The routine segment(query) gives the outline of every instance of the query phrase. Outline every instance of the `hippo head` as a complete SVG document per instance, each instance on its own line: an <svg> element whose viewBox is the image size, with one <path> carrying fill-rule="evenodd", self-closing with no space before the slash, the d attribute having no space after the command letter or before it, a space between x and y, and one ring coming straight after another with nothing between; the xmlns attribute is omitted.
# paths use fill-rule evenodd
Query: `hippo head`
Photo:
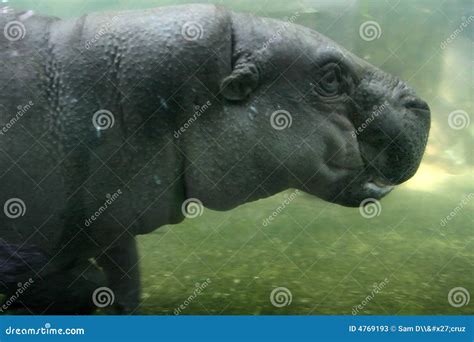
<svg viewBox="0 0 474 342"><path fill-rule="evenodd" d="M297 25L285 24L274 20L243 17L234 17L233 60L229 75L222 79L220 93L223 98L220 114L212 114L209 134L200 141L202 160L194 163L200 170L190 167L191 193L204 199L206 205L218 209L224 209L241 203L271 195L287 188L296 188L330 202L348 206L357 206L366 198L380 199L391 191L393 187L411 178L420 164L427 140L430 123L430 110L426 102L420 99L410 87L397 78L384 72L352 54L321 34Z"/></svg>

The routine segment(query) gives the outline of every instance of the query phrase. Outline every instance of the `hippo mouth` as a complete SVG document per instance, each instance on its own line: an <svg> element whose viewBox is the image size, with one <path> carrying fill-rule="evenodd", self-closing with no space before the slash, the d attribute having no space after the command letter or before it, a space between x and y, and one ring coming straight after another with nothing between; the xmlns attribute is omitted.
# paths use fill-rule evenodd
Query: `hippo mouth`
<svg viewBox="0 0 474 342"><path fill-rule="evenodd" d="M330 202L336 203L344 206L355 207L359 206L362 201L369 198L379 200L386 196L395 188L396 184L391 183L375 173L371 171L370 162L363 157L360 150L357 145L347 158L341 158L337 161L333 159L326 162L327 166L331 169L333 173L338 174L337 181L332 182L333 186L327 189L326 195L322 194L322 198ZM354 163L354 154L363 160L359 163Z"/></svg>
<svg viewBox="0 0 474 342"><path fill-rule="evenodd" d="M360 190L360 195L365 198L381 199L390 193L399 184L388 180L383 174L390 165L384 165L385 167L381 169L374 167L371 158L366 155L361 147L362 143L358 139L358 152L363 162L363 164L359 170L359 175L355 178L361 178L360 182L355 181L356 184L359 184ZM384 152L379 152L378 155L379 155Z"/></svg>
<svg viewBox="0 0 474 342"><path fill-rule="evenodd" d="M326 164L334 173L339 175L338 180L333 183L332 191L328 189L330 193L324 198L331 202L352 207L359 206L362 201L369 198L380 200L391 192L398 183L392 182L385 177L382 173L386 169L374 166L373 161L373 157L385 153L382 151L368 151L366 144L357 136L351 135L347 135L348 131L352 134L355 130L353 123L346 119L341 121L340 117L337 121L338 127L341 127L341 122L344 123L343 135L346 141L352 142L341 149L346 150L341 154L337 153L328 155L326 160Z"/></svg>
<svg viewBox="0 0 474 342"><path fill-rule="evenodd" d="M364 190L374 195L372 197L379 199L390 193L395 187L397 185L389 181L385 177L379 176L380 172L374 172L370 161L364 156L359 147L359 152L364 162L363 172L366 176L366 180L363 186Z"/></svg>
<svg viewBox="0 0 474 342"><path fill-rule="evenodd" d="M348 206L358 206L363 199L373 198L378 200L389 194L394 189L397 184L394 184L371 172L371 167L367 164L355 166L356 165L343 165L338 163L330 162L327 164L332 168L344 172L345 175L338 184L335 196L329 199L332 203L333 202Z"/></svg>
<svg viewBox="0 0 474 342"><path fill-rule="evenodd" d="M380 200L394 190L397 185L388 182L370 173L369 169L363 166L357 169L351 169L338 167L339 172L343 172L343 176L335 183L333 183L333 187L327 189L326 195L322 194L322 198L330 202L350 207L359 207L363 201L367 199L373 199Z"/></svg>
<svg viewBox="0 0 474 342"><path fill-rule="evenodd" d="M368 190L380 194L380 198L386 195L394 189L395 185L393 184L388 183L383 180L379 179L381 178L370 177L368 181L365 183L364 187Z"/></svg>
<svg viewBox="0 0 474 342"><path fill-rule="evenodd" d="M343 132L341 139L351 143L345 145L346 150L343 154L336 153L331 155L326 159L326 163L329 168L344 172L347 176L348 181L340 183L345 184L345 188L351 188L352 197L357 197L358 200L368 198L380 199L388 194L395 188L396 184L391 182L381 175L380 171L376 170L372 164L371 159L365 152L364 144L355 133L356 129L353 123L347 118L341 115L334 115L332 122ZM337 197L346 197L342 189L333 201L338 202ZM343 150L344 146L339 149ZM343 200L344 204L347 201Z"/></svg>
<svg viewBox="0 0 474 342"><path fill-rule="evenodd" d="M377 107L378 112L352 108L352 116L337 115L331 120L340 133L337 140L342 153L327 154L326 164L341 176L332 183L334 187L329 201L348 206L357 206L366 198L381 199L392 191L396 185L402 184L413 176L418 168L426 145L430 122L430 113L428 105L422 100L412 96L416 100L398 102L393 104L386 102Z"/></svg>

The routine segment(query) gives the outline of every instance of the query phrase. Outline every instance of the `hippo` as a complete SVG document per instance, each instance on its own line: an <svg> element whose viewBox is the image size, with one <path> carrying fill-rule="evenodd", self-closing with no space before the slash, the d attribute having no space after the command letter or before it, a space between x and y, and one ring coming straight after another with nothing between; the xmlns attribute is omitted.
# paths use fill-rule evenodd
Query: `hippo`
<svg viewBox="0 0 474 342"><path fill-rule="evenodd" d="M406 83L366 62L318 32L290 22L233 12L214 5L185 5L144 10L90 14L67 20L26 12L4 11L0 15L0 26L4 33L0 38L0 205L0 292L6 300L1 312L23 311L36 314L91 314L100 305L94 297L99 289L109 290L111 313L136 314L140 296L139 258L135 242L136 235L150 233L161 226L180 223L198 205L221 212L290 189L297 189L338 206L357 207L367 199L379 200L415 174L423 156L430 128L430 108ZM16 296L19 286L30 279L35 282L21 295Z"/></svg>

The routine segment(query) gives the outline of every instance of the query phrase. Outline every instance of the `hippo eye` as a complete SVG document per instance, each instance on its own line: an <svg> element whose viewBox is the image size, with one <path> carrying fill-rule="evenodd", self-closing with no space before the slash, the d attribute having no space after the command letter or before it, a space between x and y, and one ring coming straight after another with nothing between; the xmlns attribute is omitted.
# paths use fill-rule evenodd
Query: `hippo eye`
<svg viewBox="0 0 474 342"><path fill-rule="evenodd" d="M334 70L331 70L325 75L321 81L321 90L323 90L326 94L324 95L329 96L337 94L339 88L339 84L337 76Z"/></svg>
<svg viewBox="0 0 474 342"><path fill-rule="evenodd" d="M323 97L329 98L333 98L341 94L343 87L343 80L341 76L341 70L339 66L335 63L329 63L324 66L318 70L318 79L314 86L314 91L319 95Z"/></svg>

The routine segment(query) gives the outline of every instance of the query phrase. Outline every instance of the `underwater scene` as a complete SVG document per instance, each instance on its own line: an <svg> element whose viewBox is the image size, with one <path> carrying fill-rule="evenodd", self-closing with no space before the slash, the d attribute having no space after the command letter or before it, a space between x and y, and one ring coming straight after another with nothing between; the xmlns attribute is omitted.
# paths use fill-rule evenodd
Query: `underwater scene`
<svg viewBox="0 0 474 342"><path fill-rule="evenodd" d="M281 27L272 33L277 41L287 28L286 23L301 25L321 33L363 60L408 83L430 107L431 123L426 149L416 174L395 188L387 197L360 205L344 206L292 187L222 211L218 203L207 207L205 199L190 204L182 222L163 225L158 229L137 236L138 257L142 287L138 306L132 313L150 315L464 315L474 314L474 255L473 98L474 91L473 72L474 8L470 0L437 1L313 0L287 1L254 0L218 1L142 0L3 0L0 6L68 19L96 12L135 10L195 3L218 5L232 11L281 20ZM298 128L298 116L285 117L287 127ZM190 124L188 130L174 133L191 136L195 124ZM106 314L108 309L98 304L97 314ZM225 196L231 197L237 186ZM197 116L206 117L205 109ZM247 175L241 174L243 185Z"/></svg>

